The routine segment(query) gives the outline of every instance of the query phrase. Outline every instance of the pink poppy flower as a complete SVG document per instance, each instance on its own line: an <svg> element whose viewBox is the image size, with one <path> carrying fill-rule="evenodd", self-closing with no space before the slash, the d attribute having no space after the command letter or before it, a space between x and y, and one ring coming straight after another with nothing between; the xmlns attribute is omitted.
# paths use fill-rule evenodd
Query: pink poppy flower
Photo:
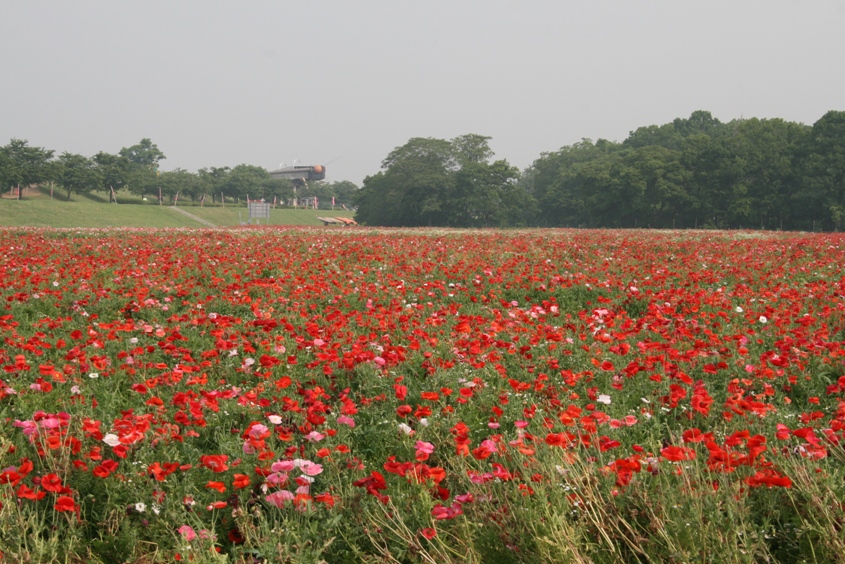
<svg viewBox="0 0 845 564"><path fill-rule="evenodd" d="M293 500L295 496L291 492L284 490L280 490L265 496L265 500L269 503L279 508L283 507L285 501Z"/></svg>

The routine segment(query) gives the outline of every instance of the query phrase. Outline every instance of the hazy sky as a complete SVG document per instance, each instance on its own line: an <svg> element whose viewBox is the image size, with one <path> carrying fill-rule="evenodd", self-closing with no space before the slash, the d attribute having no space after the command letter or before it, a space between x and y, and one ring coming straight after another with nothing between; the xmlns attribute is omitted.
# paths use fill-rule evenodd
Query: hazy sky
<svg viewBox="0 0 845 564"><path fill-rule="evenodd" d="M798 0L444 1L181 2L0 0L0 145L15 137L52 150L92 155L101 150L114 153L148 136L166 154L163 169L252 164L274 169L282 163L328 164L328 179L360 182L377 171L388 152L414 137L452 138L470 132L489 136L496 155L523 169L540 155L585 138L622 140L638 126L664 123L702 109L725 121L741 117L778 118L811 124L829 110L845 110L845 0Z"/></svg>

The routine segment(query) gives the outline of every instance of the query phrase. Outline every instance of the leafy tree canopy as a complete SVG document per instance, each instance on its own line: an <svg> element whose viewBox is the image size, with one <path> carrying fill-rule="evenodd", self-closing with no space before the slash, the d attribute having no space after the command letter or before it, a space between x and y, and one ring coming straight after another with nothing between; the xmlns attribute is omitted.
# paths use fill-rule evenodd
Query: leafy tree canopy
<svg viewBox="0 0 845 564"><path fill-rule="evenodd" d="M128 148L121 148L119 155L125 157L131 162L137 165L147 168L156 169L158 162L166 158L163 152L148 138L144 138L139 143Z"/></svg>
<svg viewBox="0 0 845 564"><path fill-rule="evenodd" d="M58 176L57 181L67 192L67 199L70 200L71 194L74 193L79 194L89 192L98 188L101 182L101 174L93 160L82 155L65 152L58 159Z"/></svg>
<svg viewBox="0 0 845 564"><path fill-rule="evenodd" d="M830 111L811 127L778 119L739 119L724 124L705 111L696 111L688 118L678 118L667 124L640 127L620 144L604 141L593 144L588 140L543 155L526 170L520 182L539 204L534 224L553 226L623 227L748 227L800 229L843 229L845 221L845 112Z"/></svg>
<svg viewBox="0 0 845 564"><path fill-rule="evenodd" d="M38 147L30 147L27 140L11 139L8 144L0 148L0 188L5 189L16 187L21 188L48 180L52 172L50 164L54 151ZM20 197L20 189L17 196Z"/></svg>
<svg viewBox="0 0 845 564"><path fill-rule="evenodd" d="M406 144L391 151L382 163L382 171L365 179L363 187L354 195L357 208L356 221L371 225L408 226L432 225L445 226L500 226L524 223L523 204L532 198L517 185L518 171L504 160L489 162L493 155L488 143L489 137L473 134L458 137L450 141L431 138L412 138Z"/></svg>

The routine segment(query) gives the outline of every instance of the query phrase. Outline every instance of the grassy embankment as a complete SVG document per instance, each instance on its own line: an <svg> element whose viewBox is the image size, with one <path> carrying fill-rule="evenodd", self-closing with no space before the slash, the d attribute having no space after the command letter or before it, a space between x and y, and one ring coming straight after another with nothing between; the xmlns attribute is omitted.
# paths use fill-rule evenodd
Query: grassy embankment
<svg viewBox="0 0 845 564"><path fill-rule="evenodd" d="M152 228L183 227L207 227L201 223L187 216L174 211L166 205L159 206L155 200L145 201L138 197L124 192L117 193L118 204L109 204L107 199L99 194L74 195L68 202L63 192L56 190L51 200L48 189L27 191L23 200L11 199L7 193L0 202L0 226L69 228L86 227L148 227ZM244 204L209 205L201 207L183 199L178 206L184 210L219 227L237 226L248 221L248 211ZM354 212L343 210L323 210L275 208L271 211L269 225L323 225L316 217L352 217ZM259 224L264 225L266 220L262 219Z"/></svg>

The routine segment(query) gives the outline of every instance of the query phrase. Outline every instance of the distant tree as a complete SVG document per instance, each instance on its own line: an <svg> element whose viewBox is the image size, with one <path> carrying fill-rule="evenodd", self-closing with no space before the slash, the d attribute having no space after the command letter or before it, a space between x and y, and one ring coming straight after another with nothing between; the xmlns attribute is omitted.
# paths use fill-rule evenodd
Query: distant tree
<svg viewBox="0 0 845 564"><path fill-rule="evenodd" d="M29 146L27 140L11 139L9 144L0 148L0 152L4 155L2 159L3 189L17 187L17 199L22 199L22 188L47 180L54 170L48 165L53 156L54 151L42 148Z"/></svg>
<svg viewBox="0 0 845 564"><path fill-rule="evenodd" d="M271 179L268 171L262 167L244 164L241 164L236 166L229 172L223 185L223 192L230 197L240 199L244 199L248 197L251 199L259 199L264 197L264 191Z"/></svg>
<svg viewBox="0 0 845 564"><path fill-rule="evenodd" d="M332 194L335 199L335 204L338 206L345 206L350 207L354 205L353 203L355 195L358 192L359 188L356 184L350 181L334 181L329 184Z"/></svg>
<svg viewBox="0 0 845 564"><path fill-rule="evenodd" d="M707 111L699 110L692 113L689 118L677 118L671 122L660 126L656 125L643 126L630 133L628 138L621 144L625 147L634 149L649 146L659 146L673 150L680 150L684 139L694 135L704 134L709 137L718 137L728 134L729 129L724 124L714 117Z"/></svg>
<svg viewBox="0 0 845 564"><path fill-rule="evenodd" d="M162 172L159 176L159 181L161 185L162 194L170 199L171 204L178 202L179 195L191 194L195 193L199 182L197 175L177 167L177 170Z"/></svg>
<svg viewBox="0 0 845 564"><path fill-rule="evenodd" d="M358 186L349 181L336 181L330 182L321 181L309 183L298 191L298 196L300 199L317 197L320 207L325 208L330 207L333 200L336 207L346 206L349 207L354 205L353 200L355 195L358 190Z"/></svg>
<svg viewBox="0 0 845 564"><path fill-rule="evenodd" d="M138 195L143 196L148 194L157 195L162 188L158 173L158 163L166 158L162 151L146 137L137 144L127 148L123 148L118 152L119 156L126 158L131 163L128 186L129 190Z"/></svg>
<svg viewBox="0 0 845 564"><path fill-rule="evenodd" d="M205 194L210 194L212 198L212 202L216 202L216 196L222 194L226 184L231 169L228 167L211 167L198 170L198 186L202 191L200 195Z"/></svg>
<svg viewBox="0 0 845 564"><path fill-rule="evenodd" d="M65 152L58 158L58 176L57 181L67 192L67 200L70 200L72 193L80 194L89 192L100 187L102 177L93 160L82 155Z"/></svg>
<svg viewBox="0 0 845 564"><path fill-rule="evenodd" d="M0 147L0 191L4 191L14 186L16 181L16 173L12 159L6 150L6 147Z"/></svg>
<svg viewBox="0 0 845 564"><path fill-rule="evenodd" d="M132 193L139 196L144 196L151 195L157 198L162 188L160 173L158 170L133 164L130 168L126 187Z"/></svg>
<svg viewBox="0 0 845 564"><path fill-rule="evenodd" d="M623 227L672 227L684 224L684 211L695 206L695 200L688 190L690 175L681 162L680 153L660 146L648 146L619 153L619 163L617 177L617 183L624 189L620 200L626 203L617 212Z"/></svg>
<svg viewBox="0 0 845 564"><path fill-rule="evenodd" d="M636 225L693 227L699 225L734 227L788 220L788 194L797 187L795 149L808 128L778 120L737 120L725 125L706 111L695 111L687 119L677 118L669 124L638 127L621 145L605 141L592 144L587 140L556 152L544 154L526 171L520 182L538 201L538 223L546 225L632 226Z"/></svg>
<svg viewBox="0 0 845 564"><path fill-rule="evenodd" d="M797 208L802 228L819 227L840 230L845 226L845 111L829 111L816 122L796 150L797 159L800 163L801 178L799 187L793 198L793 205Z"/></svg>
<svg viewBox="0 0 845 564"><path fill-rule="evenodd" d="M275 199L283 202L292 198L294 192L292 180L275 178L269 177L271 178L266 179L261 186L261 197L268 201Z"/></svg>
<svg viewBox="0 0 845 564"><path fill-rule="evenodd" d="M395 181L387 175L385 171L380 171L374 175L365 178L361 190L355 194L354 204L357 208L355 218L358 223L369 225L398 226L403 225L402 210L403 192L399 190Z"/></svg>
<svg viewBox="0 0 845 564"><path fill-rule="evenodd" d="M495 155L488 143L491 137L484 136L476 134L467 134L454 138L451 142L453 155L455 160L459 166L464 167L471 164L477 164L486 163Z"/></svg>
<svg viewBox="0 0 845 564"><path fill-rule="evenodd" d="M579 226L592 227L623 227L623 221L621 216L629 206L638 205L639 202L624 200L617 169L618 157L615 153L602 155L587 161L576 164L573 169L569 184L575 189L571 192L582 207L582 215L577 218ZM636 186L633 191L636 195Z"/></svg>
<svg viewBox="0 0 845 564"><path fill-rule="evenodd" d="M628 137L622 144L626 147L635 149L650 146L659 146L670 149L679 149L683 138L677 131L673 123L669 123L660 126L656 125L643 126L630 133Z"/></svg>
<svg viewBox="0 0 845 564"><path fill-rule="evenodd" d="M393 150L382 163L382 171L365 179L363 187L355 193L354 203L357 207L356 219L360 222L373 225L406 226L436 225L443 226L503 225L522 220L521 208L522 200L531 198L517 185L518 171L504 161L488 162L493 154L488 145L488 137L472 134L458 137L450 141L430 138L413 138L404 145Z"/></svg>
<svg viewBox="0 0 845 564"><path fill-rule="evenodd" d="M600 139L594 143L588 138L552 153L545 153L526 170L520 181L520 185L536 201L537 211L531 223L544 226L577 226L585 224L589 221L587 200L595 186L596 182L601 182L602 171L607 163L586 167L587 163L595 161L607 161L608 157L622 148L619 144Z"/></svg>
<svg viewBox="0 0 845 564"><path fill-rule="evenodd" d="M454 182L453 171L457 169L452 145L449 141L429 138L412 138L406 144L391 151L382 163L383 170L374 177L365 178L362 190L356 195L357 212L356 217L359 222L374 225L401 226L446 225L445 210L446 196Z"/></svg>
<svg viewBox="0 0 845 564"><path fill-rule="evenodd" d="M113 155L102 151L93 156L93 160L98 170L103 187L108 193L110 202L114 201L114 191L119 190L126 186L131 181L133 170L133 164L128 157L121 155Z"/></svg>
<svg viewBox="0 0 845 564"><path fill-rule="evenodd" d="M719 139L738 160L737 192L744 192L745 205L733 204L744 211L741 225L767 227L783 225L794 229L795 208L790 196L799 190L798 174L800 169L796 151L810 132L810 127L778 119L762 119L753 118L733 121L727 124L730 134Z"/></svg>
<svg viewBox="0 0 845 564"><path fill-rule="evenodd" d="M709 111L698 110L693 112L688 119L677 118L672 122L675 132L682 137L686 137L697 134L705 134L712 137L716 137L727 132L727 128L718 119L713 117Z"/></svg>
<svg viewBox="0 0 845 564"><path fill-rule="evenodd" d="M322 181L314 181L302 186L298 189L297 194L298 198L303 199L317 197L319 201L325 201L327 198L330 199L333 193L329 183Z"/></svg>
<svg viewBox="0 0 845 564"><path fill-rule="evenodd" d="M712 137L702 133L688 137L684 140L681 156L682 163L691 175L689 190L696 205L689 210L693 215L694 226L727 228L734 222L748 221L749 203L747 199L747 188L741 183L742 161L725 140Z"/></svg>
<svg viewBox="0 0 845 564"><path fill-rule="evenodd" d="M155 170L158 166L158 163L166 158L163 152L148 138L144 138L137 144L130 147L121 149L119 155L125 157L131 162L139 166Z"/></svg>
<svg viewBox="0 0 845 564"><path fill-rule="evenodd" d="M445 216L445 224L452 226L493 227L524 224L524 218L521 209L529 198L516 182L519 177L519 170L502 160L491 163L475 160L467 160L461 168L454 173L455 180L453 189L446 195Z"/></svg>

